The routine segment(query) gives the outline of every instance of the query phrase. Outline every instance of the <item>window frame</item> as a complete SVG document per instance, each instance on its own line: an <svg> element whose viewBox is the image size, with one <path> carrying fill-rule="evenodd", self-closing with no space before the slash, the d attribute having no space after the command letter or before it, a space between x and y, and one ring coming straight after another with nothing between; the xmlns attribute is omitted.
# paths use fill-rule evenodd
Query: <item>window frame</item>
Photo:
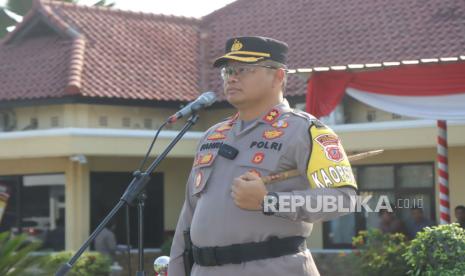
<svg viewBox="0 0 465 276"><path fill-rule="evenodd" d="M399 163L363 164L365 165L353 165L352 168L358 170L361 168L375 167L392 166L394 175L394 188L364 189L359 186L357 193L358 194L365 192L392 192L396 201L401 195L416 194L420 193L427 194L431 199L431 207L430 214L424 214L434 221L437 221L436 214L436 167L434 161L427 161L423 162ZM408 187L400 187L400 179L399 168L405 166L410 166L412 165L429 165L432 170L432 176L433 182L431 188L423 187L416 188ZM331 221L323 222L323 248L328 249L345 249L352 248L352 244L342 243L332 243L329 237L330 230L331 224L330 226ZM355 213L355 234L362 230L366 230L366 222L363 216L363 213ZM357 183L359 183L359 172L355 176Z"/></svg>

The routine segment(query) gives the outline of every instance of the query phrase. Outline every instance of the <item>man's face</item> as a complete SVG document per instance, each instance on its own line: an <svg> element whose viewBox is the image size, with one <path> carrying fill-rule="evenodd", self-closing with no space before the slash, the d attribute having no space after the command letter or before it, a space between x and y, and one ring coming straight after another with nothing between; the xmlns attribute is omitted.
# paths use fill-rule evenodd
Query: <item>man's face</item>
<svg viewBox="0 0 465 276"><path fill-rule="evenodd" d="M236 62L228 62L225 67L226 74L224 76L224 92L228 102L237 108L249 106L257 102L259 102L269 95L273 86L276 70L259 66L261 64L247 64Z"/></svg>
<svg viewBox="0 0 465 276"><path fill-rule="evenodd" d="M456 209L455 212L455 216L457 220L457 221L461 222L465 222L465 211L462 209Z"/></svg>
<svg viewBox="0 0 465 276"><path fill-rule="evenodd" d="M392 212L388 212L386 211L381 214L381 221L386 222L384 223L388 223L392 221L394 217L393 213Z"/></svg>
<svg viewBox="0 0 465 276"><path fill-rule="evenodd" d="M413 209L411 212L412 217L414 221L419 222L423 219L424 215L423 217L423 211L420 209Z"/></svg>

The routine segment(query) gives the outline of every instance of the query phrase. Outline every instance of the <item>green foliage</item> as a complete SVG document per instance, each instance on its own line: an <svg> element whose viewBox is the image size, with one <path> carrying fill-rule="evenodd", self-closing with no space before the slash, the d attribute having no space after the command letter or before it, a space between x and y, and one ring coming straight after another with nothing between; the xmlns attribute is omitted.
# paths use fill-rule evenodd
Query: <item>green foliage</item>
<svg viewBox="0 0 465 276"><path fill-rule="evenodd" d="M413 269L408 273L411 275L421 275L434 276L439 275L443 276L454 275L465 275L465 230L456 224L450 224L424 228L423 231L418 233L416 237L411 243L407 251L404 256L408 263Z"/></svg>
<svg viewBox="0 0 465 276"><path fill-rule="evenodd" d="M72 269L68 272L67 276L105 276L109 275L110 271L111 262L110 258L101 254L97 252L84 252L78 260L74 265ZM42 275L52 275L65 263L71 258L73 254L72 252L65 251L50 255L44 259L42 264L40 268L43 270Z"/></svg>
<svg viewBox="0 0 465 276"><path fill-rule="evenodd" d="M390 234L383 234L379 229L371 229L368 231L360 231L358 236L353 238L353 245L357 250L355 254L360 257L360 268L363 275L405 275L409 269L408 264L402 256L407 250L407 245L406 238L402 233Z"/></svg>
<svg viewBox="0 0 465 276"><path fill-rule="evenodd" d="M34 251L39 248L41 244L38 242L26 242L27 235L12 236L9 232L0 233L0 275L11 276L24 275L25 271L31 267L35 265L40 261L39 257L30 256L29 252L30 253Z"/></svg>
<svg viewBox="0 0 465 276"><path fill-rule="evenodd" d="M164 241L162 245L161 246L161 251L162 255L168 256L170 255L171 245L172 247L173 238L171 237Z"/></svg>

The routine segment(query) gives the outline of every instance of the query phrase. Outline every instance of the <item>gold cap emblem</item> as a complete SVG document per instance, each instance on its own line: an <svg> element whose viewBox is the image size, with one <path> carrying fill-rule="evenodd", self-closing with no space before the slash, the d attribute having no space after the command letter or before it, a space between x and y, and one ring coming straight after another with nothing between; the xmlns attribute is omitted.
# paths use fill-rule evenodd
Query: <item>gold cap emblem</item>
<svg viewBox="0 0 465 276"><path fill-rule="evenodd" d="M242 49L243 45L241 42L236 39L235 40L231 47L231 51L240 51L238 50Z"/></svg>

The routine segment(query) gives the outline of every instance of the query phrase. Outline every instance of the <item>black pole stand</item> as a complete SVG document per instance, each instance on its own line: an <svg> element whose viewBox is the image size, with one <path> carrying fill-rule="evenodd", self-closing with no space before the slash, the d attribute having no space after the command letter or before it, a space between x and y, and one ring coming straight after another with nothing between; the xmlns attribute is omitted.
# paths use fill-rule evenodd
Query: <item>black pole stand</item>
<svg viewBox="0 0 465 276"><path fill-rule="evenodd" d="M139 267L138 272L137 270L136 276L145 276L144 267L144 252L143 248L144 240L144 220L143 222L144 215L144 211L146 195L144 191L139 195L138 200L138 233L139 237L138 244L138 249Z"/></svg>
<svg viewBox="0 0 465 276"><path fill-rule="evenodd" d="M102 221L94 231L82 245L79 250L75 253L69 261L61 266L59 270L56 272L55 276L62 276L66 275L84 251L88 248L90 244L109 222L125 204L132 205L135 199L139 199L138 207L139 241L139 267L136 275L139 276L145 275L144 269L143 250L143 211L145 196L140 196L144 190L146 185L150 181L150 176L177 143L184 135L197 121L199 117L195 112L188 120L182 129L178 134L163 152L163 153L156 158L145 172L136 171L133 178L125 192L116 205Z"/></svg>

